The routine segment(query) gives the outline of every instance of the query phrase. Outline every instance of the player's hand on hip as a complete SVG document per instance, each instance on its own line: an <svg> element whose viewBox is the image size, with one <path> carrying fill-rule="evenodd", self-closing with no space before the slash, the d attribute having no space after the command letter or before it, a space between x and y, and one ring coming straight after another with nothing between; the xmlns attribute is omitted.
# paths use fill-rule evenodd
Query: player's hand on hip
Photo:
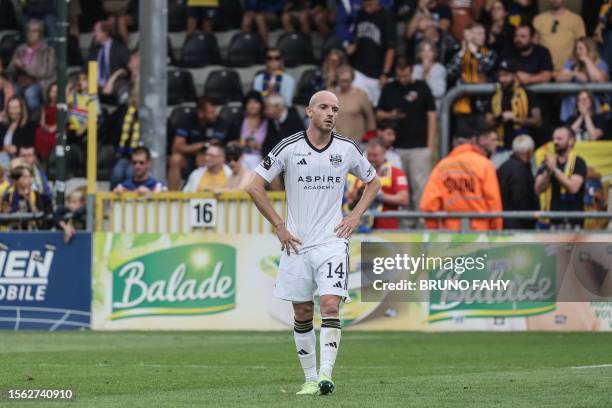
<svg viewBox="0 0 612 408"><path fill-rule="evenodd" d="M352 215L348 215L343 219L341 223L337 225L334 229L334 231L339 238L348 238L352 233L358 225L360 220L359 218Z"/></svg>
<svg viewBox="0 0 612 408"><path fill-rule="evenodd" d="M292 249L298 255L299 247L303 243L299 239L295 237L289 232L284 224L280 224L276 229L276 234L278 238L281 243L281 251L286 251L289 256Z"/></svg>

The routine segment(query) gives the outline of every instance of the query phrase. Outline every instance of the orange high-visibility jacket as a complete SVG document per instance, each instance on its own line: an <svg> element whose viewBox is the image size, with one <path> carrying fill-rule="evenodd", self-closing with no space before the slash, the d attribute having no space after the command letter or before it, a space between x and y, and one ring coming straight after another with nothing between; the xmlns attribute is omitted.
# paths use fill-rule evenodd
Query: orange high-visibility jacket
<svg viewBox="0 0 612 408"><path fill-rule="evenodd" d="M471 144L464 144L453 149L450 154L436 165L430 176L421 199L420 207L422 211L432 212L436 211L465 212L487 212L502 211L502 204L500 190L495 167L479 148ZM472 219L470 224L472 230L489 230L502 228L502 218L494 219ZM461 225L460 219L446 219L442 220L428 219L426 223L427 228L438 228L454 230L459 230Z"/></svg>

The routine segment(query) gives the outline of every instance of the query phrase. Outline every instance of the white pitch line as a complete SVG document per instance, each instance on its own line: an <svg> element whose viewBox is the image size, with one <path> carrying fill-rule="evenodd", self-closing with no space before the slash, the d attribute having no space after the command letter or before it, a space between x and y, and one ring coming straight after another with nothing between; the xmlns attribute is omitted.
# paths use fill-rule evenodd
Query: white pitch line
<svg viewBox="0 0 612 408"><path fill-rule="evenodd" d="M612 367L612 364L600 364L598 365L592 365L580 366L576 366L570 367L573 369L582 369L601 368L605 368Z"/></svg>

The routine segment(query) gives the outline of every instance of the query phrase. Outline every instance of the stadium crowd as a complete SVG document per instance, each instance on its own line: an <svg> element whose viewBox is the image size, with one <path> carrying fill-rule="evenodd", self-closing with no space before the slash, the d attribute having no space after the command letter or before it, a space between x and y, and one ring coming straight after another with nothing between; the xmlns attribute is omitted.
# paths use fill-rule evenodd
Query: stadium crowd
<svg viewBox="0 0 612 408"><path fill-rule="evenodd" d="M202 191L218 192L243 190L254 168L281 139L306 128L303 109L312 93L326 88L337 94L341 107L335 130L361 144L381 179L383 188L371 210L478 211L524 210L583 211L587 181L600 177L572 150L576 141L612 139L609 95L584 91L572 96L536 95L525 86L538 83L561 82L583 83L608 82L612 63L612 0L583 1L580 15L568 9L562 0L169 0L167 181L151 178L152 157L139 135L139 68L137 0L110 0L69 1L70 22L67 148L66 157L71 177L84 177L86 165L87 117L87 60L99 63L98 86L99 175L115 192ZM54 180L57 115L56 55L53 46L56 16L55 0L0 0L0 161L2 212L53 211L48 179ZM437 158L439 105L447 90L459 84L497 83L493 96L463 96L452 107L453 149L446 158ZM472 229L546 228L531 221L492 220L472 220ZM349 178L346 191L346 208L356 202L364 186ZM396 219L378 219L364 228L393 229L409 225ZM426 227L459 229L458 220L426 221ZM534 167L534 150L544 145L549 147L540 167ZM73 213L84 193L79 189L67 204ZM54 216L55 223L65 230L72 225ZM555 223L581 227L581 220ZM283 189L281 180L276 180L270 188ZM179 37L183 44L171 43Z"/></svg>

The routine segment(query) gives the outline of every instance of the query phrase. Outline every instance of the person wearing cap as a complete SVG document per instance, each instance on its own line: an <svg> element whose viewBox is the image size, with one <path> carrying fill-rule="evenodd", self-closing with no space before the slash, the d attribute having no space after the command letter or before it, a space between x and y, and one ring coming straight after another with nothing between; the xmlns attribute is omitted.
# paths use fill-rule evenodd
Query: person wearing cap
<svg viewBox="0 0 612 408"><path fill-rule="evenodd" d="M502 202L498 180L495 167L487 157L485 150L477 143L477 136L473 130L467 128L455 137L454 142L455 147L446 158L442 159L433 169L426 186L420 204L421 211L430 212L444 211L449 212L497 212L502 211ZM461 230L461 219L425 219L426 228L433 229ZM492 219L470 219L470 229L479 231L498 230L502 229L502 218Z"/></svg>
<svg viewBox="0 0 612 408"><path fill-rule="evenodd" d="M496 125L498 128L499 144L506 150L511 150L514 137L520 134L532 134L533 130L542 127L542 117L541 110L536 100L519 82L517 76L518 69L515 60L505 60L500 63L498 75L498 82L496 90L491 100L491 111L487 115L487 120L490 125Z"/></svg>

